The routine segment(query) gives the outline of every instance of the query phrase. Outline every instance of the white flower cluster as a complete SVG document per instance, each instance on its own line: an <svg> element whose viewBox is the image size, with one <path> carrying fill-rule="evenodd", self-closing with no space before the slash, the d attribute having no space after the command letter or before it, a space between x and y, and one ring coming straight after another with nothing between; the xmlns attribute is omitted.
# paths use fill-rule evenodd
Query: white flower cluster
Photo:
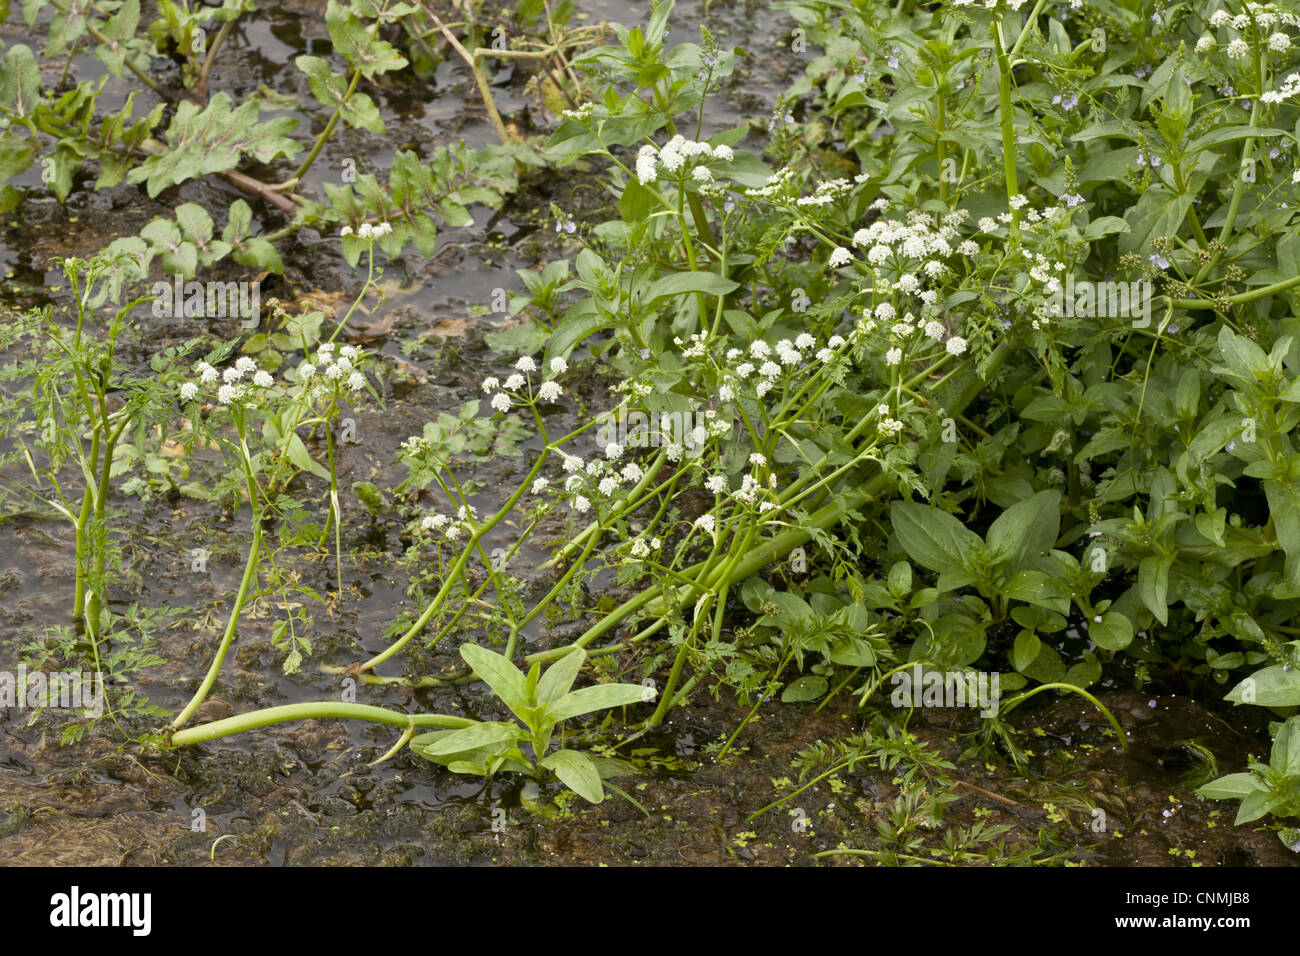
<svg viewBox="0 0 1300 956"><path fill-rule="evenodd" d="M530 374L538 371L538 365L531 356L521 356L515 364L516 371L506 377L504 381L495 376L487 376L480 385L485 393L496 391L491 400L491 407L498 412L508 412L513 405L512 398L520 404L531 404L535 401L556 402L563 394L563 388L554 380L543 381L534 392L532 388ZM568 365L562 357L552 358L549 368L552 375L559 375L567 371ZM523 391L528 386L528 393Z"/></svg>
<svg viewBox="0 0 1300 956"><path fill-rule="evenodd" d="M1279 104L1300 93L1300 73L1292 73L1287 76L1282 86L1277 91L1267 91L1261 95L1260 100L1265 103Z"/></svg>
<svg viewBox="0 0 1300 956"><path fill-rule="evenodd" d="M441 534L442 539L453 543L466 533L473 534L475 528L474 523L478 517L477 509L472 505L459 507L454 518L442 513L434 512L423 517L419 526L422 532Z"/></svg>
<svg viewBox="0 0 1300 956"><path fill-rule="evenodd" d="M820 206L833 204L853 189L853 184L847 179L842 178L820 183L811 195L801 197L796 200L796 205L803 206Z"/></svg>
<svg viewBox="0 0 1300 956"><path fill-rule="evenodd" d="M377 240L391 233L393 228L389 222L382 222L375 225L364 223L356 230L355 234L360 240L371 241ZM344 226L339 233L343 237L353 236L354 232L351 226Z"/></svg>
<svg viewBox="0 0 1300 956"><path fill-rule="evenodd" d="M1210 27L1219 29L1230 25L1236 32L1245 32L1254 23L1259 30L1268 30L1279 24L1292 27L1300 27L1300 17L1289 11L1283 10L1273 3L1264 3L1246 2L1244 12L1235 16L1222 9L1215 11L1209 18Z"/></svg>
<svg viewBox="0 0 1300 956"><path fill-rule="evenodd" d="M810 334L805 332L792 339L782 339L773 347L763 340L755 340L746 351L734 347L726 352L726 362L735 364L724 367L717 397L724 404L733 401L742 388L751 388L754 396L761 399L771 391L783 377L807 366L813 357L823 366L836 360L840 348L847 343L842 337L833 336L824 348L817 349L817 340Z"/></svg>
<svg viewBox="0 0 1300 956"><path fill-rule="evenodd" d="M1284 53L1291 49L1292 41L1287 33L1273 28L1280 26L1300 28L1300 17L1271 3L1264 4L1248 2L1244 13L1234 15L1222 9L1216 11L1209 17L1209 25L1216 30L1230 27L1239 34L1253 28L1273 53ZM1243 60L1250 55L1250 46L1244 38L1239 36L1231 39L1225 49L1226 56L1233 60ZM1282 90L1264 92L1260 101L1267 103L1279 103L1298 92L1292 85L1292 76ZM1214 36L1205 34L1198 39L1195 49L1197 53L1206 54L1217 48L1218 42Z"/></svg>
<svg viewBox="0 0 1300 956"><path fill-rule="evenodd" d="M345 345L337 349L333 342L325 342L318 347L316 355L300 364L297 373L300 382L305 386L314 379L317 383L311 390L312 401L318 401L332 393L337 394L345 387L348 391L357 392L366 387L366 378L359 368L364 359L364 351L351 345Z"/></svg>
<svg viewBox="0 0 1300 956"><path fill-rule="evenodd" d="M216 396L219 405L229 405L252 397L248 390L250 386L257 389L265 389L274 386L274 379L270 373L260 368L254 360L243 355L221 373L207 361L199 361L194 368L200 377L197 382L191 381L183 383L179 390L180 397L187 402L198 398L201 385L207 385L222 381Z"/></svg>
<svg viewBox="0 0 1300 956"><path fill-rule="evenodd" d="M706 164L714 161L729 162L735 158L731 148L725 145L711 146L705 142L688 140L680 135L675 135L660 149L651 144L644 144L638 152L636 164L636 174L641 185L647 186L657 181L659 165L669 173L680 173L690 161L690 175L699 182L710 182L713 178L713 173Z"/></svg>

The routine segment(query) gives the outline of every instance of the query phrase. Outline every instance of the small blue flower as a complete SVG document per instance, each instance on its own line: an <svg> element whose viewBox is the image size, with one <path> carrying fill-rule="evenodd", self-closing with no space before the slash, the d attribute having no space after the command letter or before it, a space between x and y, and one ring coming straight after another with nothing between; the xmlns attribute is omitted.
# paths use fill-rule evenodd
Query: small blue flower
<svg viewBox="0 0 1300 956"><path fill-rule="evenodd" d="M1155 254L1149 256L1149 261L1160 269L1163 270L1168 269L1170 263L1165 257Z"/></svg>

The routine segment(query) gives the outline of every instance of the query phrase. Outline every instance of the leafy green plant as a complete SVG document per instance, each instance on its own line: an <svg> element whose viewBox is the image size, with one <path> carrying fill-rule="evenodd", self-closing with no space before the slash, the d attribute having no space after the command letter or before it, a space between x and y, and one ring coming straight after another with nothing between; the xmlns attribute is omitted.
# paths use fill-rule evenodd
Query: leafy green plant
<svg viewBox="0 0 1300 956"><path fill-rule="evenodd" d="M543 671L534 663L526 676L504 656L474 644L463 644L459 651L477 678L486 683L520 722L477 722L463 729L431 731L411 739L409 746L417 755L456 772L490 777L502 769L538 776L545 769L589 802L598 803L604 799L603 780L628 772L629 764L611 757L594 756L564 746L549 750L556 728L566 720L600 710L620 707L653 699L653 691L635 684L600 684L572 690L587 654L577 647ZM531 748L531 757L525 754L524 747Z"/></svg>

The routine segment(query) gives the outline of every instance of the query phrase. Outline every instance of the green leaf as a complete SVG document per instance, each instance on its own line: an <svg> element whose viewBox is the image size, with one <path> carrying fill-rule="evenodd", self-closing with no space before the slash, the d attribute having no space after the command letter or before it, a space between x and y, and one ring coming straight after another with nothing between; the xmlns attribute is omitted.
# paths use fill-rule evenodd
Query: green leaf
<svg viewBox="0 0 1300 956"><path fill-rule="evenodd" d="M460 654L478 678L488 685L515 715L526 722L531 704L527 694L525 676L511 661L502 655L472 643L461 645Z"/></svg>
<svg viewBox="0 0 1300 956"><path fill-rule="evenodd" d="M292 464L301 470L310 473L327 482L331 480L330 471L312 458L300 436L295 433L289 438L287 453Z"/></svg>
<svg viewBox="0 0 1300 956"><path fill-rule="evenodd" d="M259 162L268 163L278 156L292 156L302 148L288 134L297 126L294 118L284 117L264 123L257 123L258 103L251 99L232 111L232 98L223 90L214 95L204 109L187 100L179 105L166 134L168 149L161 154L150 157L126 174L129 183L146 182L148 195L153 198L164 189L190 179L235 168L245 154L254 156Z"/></svg>
<svg viewBox="0 0 1300 956"><path fill-rule="evenodd" d="M1300 705L1300 669L1292 665L1288 670L1286 665L1271 665L1240 681L1224 698L1238 704L1251 704L1267 707L1286 707Z"/></svg>
<svg viewBox="0 0 1300 956"><path fill-rule="evenodd" d="M541 765L553 771L564 784L591 803L601 803L604 797L603 785L597 768L587 756L577 751L562 749L549 754L540 761Z"/></svg>
<svg viewBox="0 0 1300 956"><path fill-rule="evenodd" d="M40 71L35 57L30 48L23 44L16 44L8 48L0 65L0 106L12 111L19 118L28 117L42 100L40 92Z"/></svg>
<svg viewBox="0 0 1300 956"><path fill-rule="evenodd" d="M1132 641L1134 634L1133 624L1126 615L1116 611L1109 611L1101 615L1101 620L1091 622L1088 628L1088 636L1098 647L1113 651L1125 649Z"/></svg>
<svg viewBox="0 0 1300 956"><path fill-rule="evenodd" d="M663 298L686 293L702 293L718 296L726 295L739 287L739 283L710 272L677 272L661 278L653 282L643 293L641 304L643 308L649 308Z"/></svg>
<svg viewBox="0 0 1300 956"><path fill-rule="evenodd" d="M365 75L369 76L405 67L408 61L403 57L388 43L375 37L373 28L367 26L346 6L340 4L335 0L329 0L325 17L327 27L336 50Z"/></svg>
<svg viewBox="0 0 1300 956"><path fill-rule="evenodd" d="M892 525L902 547L913 560L930 569L941 573L964 571L983 547L983 542L978 535L966 528L957 518L938 509L912 502L893 502L890 512Z"/></svg>
<svg viewBox="0 0 1300 956"><path fill-rule="evenodd" d="M1165 626L1168 622L1168 592L1169 574L1175 554L1145 558L1140 562L1138 571L1137 592L1139 597L1155 617Z"/></svg>
<svg viewBox="0 0 1300 956"><path fill-rule="evenodd" d="M354 90L349 97L347 77L342 74L334 73L325 59L307 55L295 57L295 63L308 77L310 87L317 100L331 110L338 110L341 118L349 125L364 129L377 135L384 135L385 127L377 107L368 95Z"/></svg>
<svg viewBox="0 0 1300 956"><path fill-rule="evenodd" d="M1196 790L1196 795L1203 798L1214 799L1243 799L1253 793L1265 789L1263 785L1254 774L1244 772L1226 775L1202 786Z"/></svg>
<svg viewBox="0 0 1300 956"><path fill-rule="evenodd" d="M585 651L581 648L573 648L571 651L552 664L538 682L536 699L539 704L549 704L559 700L568 694L579 673L586 658Z"/></svg>
<svg viewBox="0 0 1300 956"><path fill-rule="evenodd" d="M519 739L523 736L523 732L516 724L503 722L484 722L473 726L440 734L436 739L420 744L419 748L422 754L432 757L464 753L486 747ZM413 748L420 738L416 738L411 741Z"/></svg>
<svg viewBox="0 0 1300 956"><path fill-rule="evenodd" d="M782 693L781 698L782 702L787 703L807 702L819 699L825 694L828 688L828 681L822 676L806 676L797 679L789 684Z"/></svg>
<svg viewBox="0 0 1300 956"><path fill-rule="evenodd" d="M601 684L573 691L548 708L547 717L557 722L599 710L639 703L645 701L645 689L641 685L623 684Z"/></svg>
<svg viewBox="0 0 1300 956"><path fill-rule="evenodd" d="M1053 547L1059 532L1060 518L1060 491L1045 490L1006 509L990 526L987 539L990 560L996 564L1009 566L1013 571L1030 565L1034 559L1049 552Z"/></svg>
<svg viewBox="0 0 1300 956"><path fill-rule="evenodd" d="M1271 753L1270 766L1276 772L1288 777L1300 777L1300 716L1293 716L1283 723L1275 738Z"/></svg>

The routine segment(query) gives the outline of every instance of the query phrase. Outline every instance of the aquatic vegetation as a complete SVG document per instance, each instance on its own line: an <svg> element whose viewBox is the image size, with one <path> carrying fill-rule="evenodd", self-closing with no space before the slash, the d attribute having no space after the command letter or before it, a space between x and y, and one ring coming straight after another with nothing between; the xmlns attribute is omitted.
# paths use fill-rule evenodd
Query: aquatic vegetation
<svg viewBox="0 0 1300 956"><path fill-rule="evenodd" d="M30 312L4 332L6 390L26 398L3 422L32 478L20 487L75 528L73 616L95 669L139 670L159 661L122 657L132 628L109 611L105 595L128 584L115 570L113 495L181 495L246 521L243 574L207 647L207 668L157 742L175 748L308 718L361 719L401 733L377 764L410 749L424 772L556 780L592 804L640 766L628 745L653 738L686 702L734 699L743 715L708 748L719 761L745 760L743 740L764 708L850 709L872 727L812 745L791 765L800 780L744 821L749 826L814 787L875 767L898 785L862 840L816 854L889 864L1061 862L1068 815L1054 802L1036 845L1009 842L1006 825L944 817L959 788L955 764L915 735L917 708L965 708L966 753L1025 772L1038 758L1015 727L1049 700L1089 708L1076 746L1129 748L1136 732L1114 699L1122 686L1271 711L1272 760L1203 784L1200 797L1242 800L1238 823L1265 819L1294 847L1300 689L1300 319L1300 153L1296 138L1300 18L1273 4L1095 7L1004 2L922 4L800 0L771 5L790 20L798 70L771 117L725 128L710 107L738 84L746 53L703 27L697 42L671 42L672 2L655 2L639 26L571 27L573 5L524 0L513 13L526 36L507 47L474 18L448 25L421 2L328 2L329 54L294 59L324 124L315 137L207 85L221 43L252 4L166 10L142 32L139 5L130 0L51 31L48 61L85 42L116 78L129 71L166 102L133 120L133 93L115 115L99 116L95 80L47 88L31 48L12 44L0 69L0 176L20 176L53 138L49 186L61 203L74 189L139 184L150 197L214 176L245 192L220 219L193 201L65 267L76 329L64 328L52 308ZM320 619L353 601L342 568L363 537L340 492L344 416L388 401L394 358L348 332L348 322L383 294L385 265L436 254L440 224L461 227L539 174L581 181L569 207L548 202L556 256L493 289L492 369L456 368L468 385L390 453L400 482L365 473L350 484L372 523L397 527L409 606L392 612L375 651L317 656ZM391 149L390 166L329 183L308 175L340 126L387 136L377 77L427 70L444 40L468 67L502 145ZM149 300L156 316L191 315L190 281L219 267L283 274L283 253L311 230L352 270L361 288L341 317L277 304L264 324L251 289L228 289L221 327L148 356L149 375L120 356ZM260 708L211 720L199 716L254 608L266 616L285 671L431 692L405 711L332 698ZM552 112L549 135L528 138L505 124L483 70L496 55L535 68L531 87ZM180 89L166 90L150 71L159 49L179 59ZM326 595L300 573L305 553L332 562ZM159 712L124 698L116 714L157 719ZM484 684L467 717L451 692ZM101 329L97 311L145 289ZM196 313L209 317L210 290L197 282ZM276 185L253 176L256 166L289 174ZM221 23L210 48L192 38Z"/></svg>

